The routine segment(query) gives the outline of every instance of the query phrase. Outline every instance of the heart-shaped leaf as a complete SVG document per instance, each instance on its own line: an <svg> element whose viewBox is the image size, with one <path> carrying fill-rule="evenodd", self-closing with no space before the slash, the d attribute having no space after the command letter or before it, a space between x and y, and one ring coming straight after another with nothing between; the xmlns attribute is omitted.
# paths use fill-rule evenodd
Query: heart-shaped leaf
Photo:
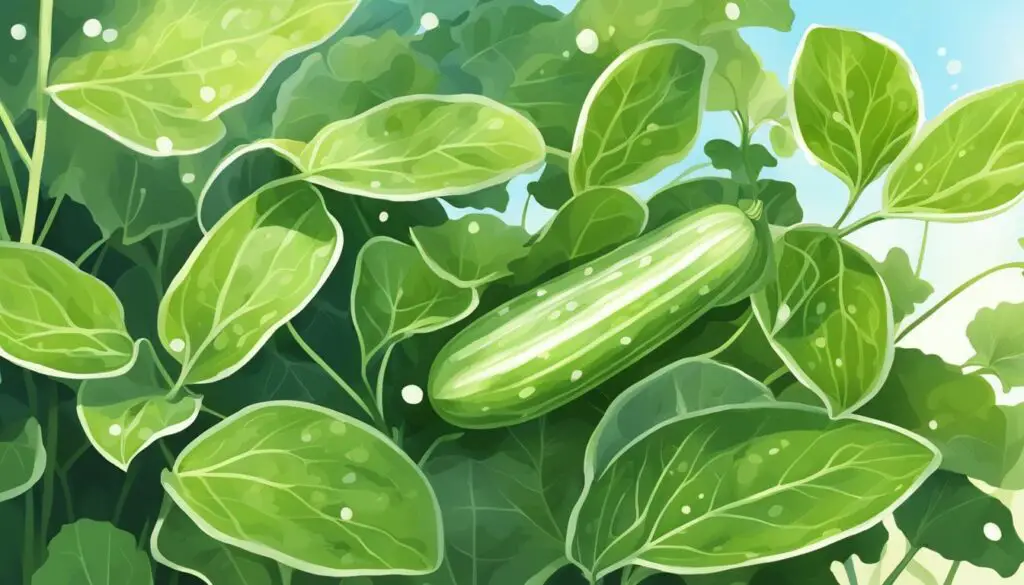
<svg viewBox="0 0 1024 585"><path fill-rule="evenodd" d="M509 264L526 254L528 250L525 245L530 235L519 226L513 226L492 215L484 214L469 214L435 227L423 226L415 227L410 230L412 240L430 266L441 277L463 288L470 288L483 285L510 274Z"/></svg>
<svg viewBox="0 0 1024 585"><path fill-rule="evenodd" d="M149 558L137 545L133 535L117 528L113 524L89 519L81 519L67 525L49 542L47 559L32 575L32 585L71 584L114 584L151 585L153 580Z"/></svg>
<svg viewBox="0 0 1024 585"><path fill-rule="evenodd" d="M984 372L996 375L1007 389L1024 385L1024 329L1021 325L1024 321L1024 303L1001 303L993 308L984 308L978 311L974 319L967 327L967 335L976 353L965 365L981 367Z"/></svg>

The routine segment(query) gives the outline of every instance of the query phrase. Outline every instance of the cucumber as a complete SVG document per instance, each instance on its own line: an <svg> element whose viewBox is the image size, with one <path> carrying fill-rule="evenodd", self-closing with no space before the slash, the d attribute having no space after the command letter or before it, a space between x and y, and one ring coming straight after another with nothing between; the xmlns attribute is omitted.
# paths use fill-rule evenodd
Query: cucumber
<svg viewBox="0 0 1024 585"><path fill-rule="evenodd" d="M758 202L744 211L732 205L713 205L688 214L511 300L476 320L446 344L433 363L428 382L428 396L435 410L448 422L466 428L491 428L515 424L541 416L591 390L682 331L711 308L735 302L751 294L771 272L771 239L765 224L757 219L762 208Z"/></svg>

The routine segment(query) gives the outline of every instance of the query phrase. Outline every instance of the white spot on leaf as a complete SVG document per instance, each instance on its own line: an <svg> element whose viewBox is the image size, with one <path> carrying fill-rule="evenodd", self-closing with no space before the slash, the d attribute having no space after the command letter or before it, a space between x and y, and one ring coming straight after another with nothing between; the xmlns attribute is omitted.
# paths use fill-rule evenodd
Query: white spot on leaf
<svg viewBox="0 0 1024 585"><path fill-rule="evenodd" d="M114 424L110 425L108 431L110 435L116 437L121 435L123 430L120 424Z"/></svg>
<svg viewBox="0 0 1024 585"><path fill-rule="evenodd" d="M118 37L118 31L115 29L105 29L102 34L102 40L108 43L113 43Z"/></svg>
<svg viewBox="0 0 1024 585"><path fill-rule="evenodd" d="M588 28L583 30L576 36L576 45L581 51L587 54L593 54L598 50L600 41L595 31Z"/></svg>
<svg viewBox="0 0 1024 585"><path fill-rule="evenodd" d="M629 345L632 341L631 337L625 336L620 339L620 341L621 345L625 346Z"/></svg>
<svg viewBox="0 0 1024 585"><path fill-rule="evenodd" d="M1002 532L999 526L994 523L990 522L983 525L983 533L986 538L994 543L1002 539Z"/></svg>
<svg viewBox="0 0 1024 585"><path fill-rule="evenodd" d="M389 213L386 211L381 211L378 216L378 220L382 223L384 223L388 221L389 217Z"/></svg>
<svg viewBox="0 0 1024 585"><path fill-rule="evenodd" d="M546 295L547 293L548 292L544 289L538 289L536 292L536 296L538 297L542 297Z"/></svg>
<svg viewBox="0 0 1024 585"><path fill-rule="evenodd" d="M341 520L346 521L350 521L353 517L354 514L352 509L346 506L342 508L340 512L340 516Z"/></svg>
<svg viewBox="0 0 1024 585"><path fill-rule="evenodd" d="M199 96L201 100L206 103L210 103L216 99L217 91L212 87L208 86L204 86L200 88Z"/></svg>
<svg viewBox="0 0 1024 585"><path fill-rule="evenodd" d="M479 233L480 229L479 223L475 221L471 221L468 226L468 232L471 234L475 234Z"/></svg>
<svg viewBox="0 0 1024 585"><path fill-rule="evenodd" d="M423 401L424 395L423 389L418 386L410 384L402 388L401 395L404 402L411 405L419 404Z"/></svg>
<svg viewBox="0 0 1024 585"><path fill-rule="evenodd" d="M777 321L784 322L788 320L791 315L791 308L785 303L780 305L777 316Z"/></svg>
<svg viewBox="0 0 1024 585"><path fill-rule="evenodd" d="M303 443L307 443L311 442L312 438L311 434L307 431L303 431L300 437L300 439Z"/></svg>
<svg viewBox="0 0 1024 585"><path fill-rule="evenodd" d="M593 274L594 270L592 267L587 267L586 269L585 267L584 274L585 276L589 276Z"/></svg>
<svg viewBox="0 0 1024 585"><path fill-rule="evenodd" d="M103 29L102 24L98 19L93 18L86 21L83 26L83 32L87 37L94 38L100 35Z"/></svg>
<svg viewBox="0 0 1024 585"><path fill-rule="evenodd" d="M421 17L420 23L424 30L429 31L436 29L439 25L439 18L435 13L431 12L426 12Z"/></svg>
<svg viewBox="0 0 1024 585"><path fill-rule="evenodd" d="M24 40L27 35L27 27L23 24L14 24L10 30L10 34L13 39L17 41Z"/></svg>
<svg viewBox="0 0 1024 585"><path fill-rule="evenodd" d="M578 303L575 301L569 301L566 305L566 307L565 307L567 311L571 312L575 311L578 307Z"/></svg>
<svg viewBox="0 0 1024 585"><path fill-rule="evenodd" d="M690 506L688 505L684 505L681 510L683 514L687 515L691 514L692 510Z"/></svg>
<svg viewBox="0 0 1024 585"><path fill-rule="evenodd" d="M738 20L741 16L741 12L740 8L738 4L734 2L728 2L725 7L725 14L728 19L734 21Z"/></svg>
<svg viewBox="0 0 1024 585"><path fill-rule="evenodd" d="M929 429L934 430L932 431L937 430L938 426L938 424L936 420L930 420L928 424Z"/></svg>
<svg viewBox="0 0 1024 585"><path fill-rule="evenodd" d="M185 349L185 340L178 338L174 338L169 343L169 348L172 352L179 353Z"/></svg>
<svg viewBox="0 0 1024 585"><path fill-rule="evenodd" d="M826 338L822 337L818 337L815 341L815 343L816 347L821 348L825 348L827 344Z"/></svg>
<svg viewBox="0 0 1024 585"><path fill-rule="evenodd" d="M370 183L371 188L376 189L381 187L381 182L377 180L375 180Z"/></svg>
<svg viewBox="0 0 1024 585"><path fill-rule="evenodd" d="M170 154L173 150L174 147L173 142L171 139L165 136L160 136L156 141L156 148L159 153L164 154Z"/></svg>
<svg viewBox="0 0 1024 585"><path fill-rule="evenodd" d="M183 184L193 184L196 178L194 174L192 173L186 173L182 175L182 180Z"/></svg>

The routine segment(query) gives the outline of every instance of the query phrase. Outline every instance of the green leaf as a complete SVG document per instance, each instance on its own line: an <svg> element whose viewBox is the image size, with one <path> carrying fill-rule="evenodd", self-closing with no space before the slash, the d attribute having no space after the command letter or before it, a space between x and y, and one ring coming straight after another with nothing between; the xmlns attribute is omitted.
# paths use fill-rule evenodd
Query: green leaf
<svg viewBox="0 0 1024 585"><path fill-rule="evenodd" d="M283 5L253 5L243 0L196 4L190 0L161 0L150 5L133 21L120 29L115 43L80 42L72 58L57 61L48 94L69 114L135 150L151 156L183 155L202 151L224 137L226 127L217 117L228 109L251 98L263 84L273 69L287 57L321 43L339 29L356 7L359 0L300 0Z"/></svg>
<svg viewBox="0 0 1024 585"><path fill-rule="evenodd" d="M1024 117L1019 115L1024 106L1024 80L987 89L960 99L950 106L937 118L926 125L921 135L895 164L886 181L883 193L883 211L888 215L947 222L979 220L999 213L1019 202L1024 194L1024 153L1018 146L1024 138Z"/></svg>
<svg viewBox="0 0 1024 585"><path fill-rule="evenodd" d="M810 28L803 38L794 63L790 110L801 146L826 169L845 182L855 197L883 173L909 143L924 119L923 97L917 73L902 50L892 42L880 36L835 28L814 26Z"/></svg>
<svg viewBox="0 0 1024 585"><path fill-rule="evenodd" d="M745 187L739 181L718 177L706 177L673 184L658 192L647 201L650 217L645 231L651 231L683 215L711 205L722 203L733 205L738 205ZM791 183L767 179L757 181L758 198L764 205L764 216L770 224L778 226L792 226L803 220L803 210L796 195L796 187Z"/></svg>
<svg viewBox="0 0 1024 585"><path fill-rule="evenodd" d="M386 237L375 237L362 247L357 258L355 280L352 286L351 311L359 338L364 366L382 349L413 335L439 330L463 319L475 310L480 300L476 289L462 288L438 276L415 247Z"/></svg>
<svg viewBox="0 0 1024 585"><path fill-rule="evenodd" d="M762 179L757 182L758 198L764 205L764 214L769 223L776 226L793 226L803 221L804 214L798 198L795 185L789 182L767 179Z"/></svg>
<svg viewBox="0 0 1024 585"><path fill-rule="evenodd" d="M605 413L588 444L585 468L596 472L607 468L614 458L632 442L659 424L679 416L726 405L775 401L771 391L762 384L739 370L706 358L682 359L663 368L629 388L615 399Z"/></svg>
<svg viewBox="0 0 1024 585"><path fill-rule="evenodd" d="M548 209L557 210L573 197L573 193L569 178L568 167L568 160L556 157L549 157L541 175L535 180L527 183L527 191L540 205Z"/></svg>
<svg viewBox="0 0 1024 585"><path fill-rule="evenodd" d="M277 329L302 310L321 287L340 257L342 242L341 228L325 208L320 192L310 185L286 179L266 186L237 205L215 225L194 250L168 288L159 308L158 325L162 345L183 365L179 383L188 384L208 383L228 376L246 363Z"/></svg>
<svg viewBox="0 0 1024 585"><path fill-rule="evenodd" d="M767 148L759 144L751 144L745 153L736 145L724 139L713 139L706 143L704 149L705 153L711 161L714 168L729 171L733 179L742 184L748 184L757 180L764 168L773 168L777 166L778 161Z"/></svg>
<svg viewBox="0 0 1024 585"><path fill-rule="evenodd" d="M787 120L780 123L773 124L769 131L769 139L775 154L780 157L787 158L794 156L799 148L792 126L791 126Z"/></svg>
<svg viewBox="0 0 1024 585"><path fill-rule="evenodd" d="M915 273L907 253L903 248L891 248L883 262L877 265L877 269L885 284L892 302L894 320L897 324L901 322L908 316L916 312L918 305L925 302L934 292L934 288Z"/></svg>
<svg viewBox="0 0 1024 585"><path fill-rule="evenodd" d="M887 377L893 358L895 325L889 295L869 256L857 248L839 238L834 230L816 227L799 227L788 230L776 243L777 279L753 297L755 315L776 351L797 379L819 396L833 417L855 410L869 400L879 389Z"/></svg>
<svg viewBox="0 0 1024 585"><path fill-rule="evenodd" d="M885 421L921 435L936 445L943 454L942 468L974 478L1004 489L1024 489L1024 405L1005 406L996 404L996 396L990 384L979 374L964 374L960 367L945 363L941 358L914 350L901 348L897 350L891 374L879 393L859 411L863 415Z"/></svg>
<svg viewBox="0 0 1024 585"><path fill-rule="evenodd" d="M150 541L150 549L154 560L174 570L194 576L208 585L283 585L280 575L280 565L271 559L224 543L212 538L198 528L194 522L171 501L166 501L154 526Z"/></svg>
<svg viewBox="0 0 1024 585"><path fill-rule="evenodd" d="M714 65L714 55L680 40L658 40L633 47L617 58L600 76L585 100L573 143L570 178L574 192L581 193L593 187L623 187L640 183L657 175L666 167L683 159L696 141L706 98L707 80Z"/></svg>
<svg viewBox="0 0 1024 585"><path fill-rule="evenodd" d="M913 547L930 549L949 560L969 563L975 566L993 569L1004 578L1012 577L1024 562L1024 544L1017 532L1010 510L998 499L983 492L963 475L941 471L933 475L904 503L894 513L896 523Z"/></svg>
<svg viewBox="0 0 1024 585"><path fill-rule="evenodd" d="M435 571L441 560L441 527L437 501L421 470L383 434L352 418L310 403L275 401L250 406L225 419L196 439L178 456L172 471L165 471L161 481L173 501L207 534L221 541L312 574L337 577L383 574L425 574Z"/></svg>
<svg viewBox="0 0 1024 585"><path fill-rule="evenodd" d="M530 235L520 227L510 225L496 216L485 214L470 214L436 227L413 227L410 232L413 241L427 263L439 276L462 288L471 288L483 285L508 275L510 263L526 254L527 250L525 246Z"/></svg>
<svg viewBox="0 0 1024 585"><path fill-rule="evenodd" d="M194 422L199 413L202 401L200 397L187 396L176 402L168 401L166 396L174 384L161 365L150 342L144 339L137 343L137 359L131 370L118 377L98 380L88 380L80 384L77 395L77 415L87 438L102 456L120 469L126 471L133 458L159 439L184 430Z"/></svg>
<svg viewBox="0 0 1024 585"><path fill-rule="evenodd" d="M25 406L9 396L0 395L0 503L15 498L32 488L42 476L47 458L39 423Z"/></svg>
<svg viewBox="0 0 1024 585"><path fill-rule="evenodd" d="M601 253L636 237L643 231L647 216L646 206L629 192L614 188L597 188L581 194L569 200L547 224L539 234L525 257L513 263L511 267L514 276L518 282L531 282L555 267L567 263L574 263Z"/></svg>
<svg viewBox="0 0 1024 585"><path fill-rule="evenodd" d="M1006 389L1024 385L1024 329L1020 325L1024 320L1024 303L1001 303L994 308L983 308L979 310L974 319L967 327L967 335L976 353L964 365L981 367L984 372L996 375Z"/></svg>
<svg viewBox="0 0 1024 585"><path fill-rule="evenodd" d="M669 573L708 573L795 557L867 529L907 497L938 465L939 456L930 445L915 436L854 416L833 420L821 409L785 404L759 403L720 407L679 416L654 427L617 454L604 468L586 467L587 487L573 511L568 548L573 560L593 580L622 567L637 564Z"/></svg>
<svg viewBox="0 0 1024 585"><path fill-rule="evenodd" d="M47 559L32 575L32 585L72 584L111 585L127 584L150 585L153 581L149 559L145 552L139 549L132 534L118 529L113 524L87 519L82 519L66 526L49 542Z"/></svg>
<svg viewBox="0 0 1024 585"><path fill-rule="evenodd" d="M406 201L469 194L503 182L540 166L545 156L545 146L541 135L530 122L509 108L483 97L470 95L440 96L423 95L393 99L362 114L324 127L302 152L300 165L308 180L336 191L389 200Z"/></svg>
<svg viewBox="0 0 1024 585"><path fill-rule="evenodd" d="M79 269L66 259L44 248L11 242L0 242L0 356L26 369L49 376L82 379L117 376L129 370L135 358L133 343L126 330L121 303L106 284Z"/></svg>

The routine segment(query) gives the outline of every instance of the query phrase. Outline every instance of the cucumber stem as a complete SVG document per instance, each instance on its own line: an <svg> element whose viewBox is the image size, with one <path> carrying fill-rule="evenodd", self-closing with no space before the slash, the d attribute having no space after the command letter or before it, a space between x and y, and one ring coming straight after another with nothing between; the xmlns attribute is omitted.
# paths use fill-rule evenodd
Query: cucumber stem
<svg viewBox="0 0 1024 585"><path fill-rule="evenodd" d="M744 200L739 202L739 207L752 221L756 221L760 220L764 213L764 205L762 201L758 199L753 199L751 200Z"/></svg>

